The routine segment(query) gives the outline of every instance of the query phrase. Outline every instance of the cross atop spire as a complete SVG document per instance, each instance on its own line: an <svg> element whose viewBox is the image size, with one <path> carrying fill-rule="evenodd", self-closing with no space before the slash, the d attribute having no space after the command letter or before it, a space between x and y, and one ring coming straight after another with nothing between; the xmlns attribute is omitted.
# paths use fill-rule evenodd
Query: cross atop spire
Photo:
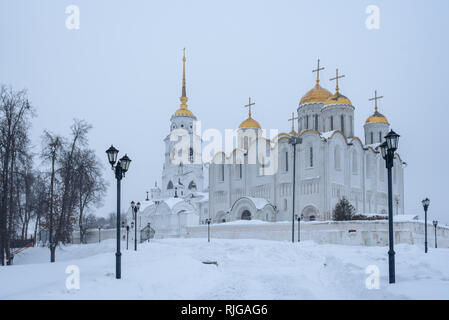
<svg viewBox="0 0 449 320"><path fill-rule="evenodd" d="M249 108L249 112L248 115L249 113L249 118L251 118L251 106L255 105L255 103L253 102L251 102L251 98L249 96L249 101L247 105L244 105L244 107L248 107Z"/></svg>
<svg viewBox="0 0 449 320"><path fill-rule="evenodd" d="M339 77L338 69L337 67L336 72L336 77L330 79L330 81L336 80L336 93L339 93L339 90L338 79L345 77L345 75L340 75Z"/></svg>
<svg viewBox="0 0 449 320"><path fill-rule="evenodd" d="M320 69L320 59L318 59L317 62L317 69L311 71L314 73L316 72L317 73L317 77L316 81L318 85L319 83L319 72L325 69L326 68L322 67Z"/></svg>
<svg viewBox="0 0 449 320"><path fill-rule="evenodd" d="M375 90L375 95L374 97L369 99L369 101L373 101L374 99L375 103L375 112L378 112L377 100L384 98L382 97L384 96L379 96L378 98L377 94L377 90Z"/></svg>
<svg viewBox="0 0 449 320"><path fill-rule="evenodd" d="M298 117L295 117L294 111L293 113L292 111L292 118L288 119L288 121L292 121L292 129L290 133L292 134L296 134L295 130L294 129L294 121L298 119Z"/></svg>

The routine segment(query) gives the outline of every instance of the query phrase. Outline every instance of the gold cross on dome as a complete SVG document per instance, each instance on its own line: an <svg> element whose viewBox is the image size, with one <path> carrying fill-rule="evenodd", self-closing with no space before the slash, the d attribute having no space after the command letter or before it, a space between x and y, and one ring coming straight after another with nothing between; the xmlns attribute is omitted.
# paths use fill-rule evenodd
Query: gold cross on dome
<svg viewBox="0 0 449 320"><path fill-rule="evenodd" d="M317 74L317 78L316 80L318 84L319 82L319 72L325 69L326 68L322 67L320 69L320 59L318 59L317 64L317 69L311 71L314 73L316 72Z"/></svg>
<svg viewBox="0 0 449 320"><path fill-rule="evenodd" d="M249 118L251 118L251 106L255 105L255 103L253 102L251 102L251 98L249 96L249 101L247 105L243 106L246 107L250 108L249 109Z"/></svg>
<svg viewBox="0 0 449 320"><path fill-rule="evenodd" d="M381 99L384 97L382 96L377 96L377 90L375 90L375 95L374 97L369 99L369 101L373 101L374 99L375 103L375 112L378 112L377 100Z"/></svg>
<svg viewBox="0 0 449 320"><path fill-rule="evenodd" d="M336 80L336 92L338 93L339 90L338 79L345 77L345 75L340 75L339 77L338 69L337 67L336 72L336 77L330 79L330 81Z"/></svg>
<svg viewBox="0 0 449 320"><path fill-rule="evenodd" d="M288 119L288 121L292 121L292 129L291 133L295 133L294 126L294 121L298 119L298 117L295 117L294 112L292 112L292 118Z"/></svg>

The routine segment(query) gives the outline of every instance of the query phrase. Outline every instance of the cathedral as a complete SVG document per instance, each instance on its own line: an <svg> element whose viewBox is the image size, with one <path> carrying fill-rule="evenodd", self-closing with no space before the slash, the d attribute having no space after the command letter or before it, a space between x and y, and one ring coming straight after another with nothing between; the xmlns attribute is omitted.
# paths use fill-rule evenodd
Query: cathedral
<svg viewBox="0 0 449 320"><path fill-rule="evenodd" d="M333 208L342 197L348 199L358 214L386 214L388 209L387 192L387 171L379 147L390 128L387 118L379 112L377 91L374 97L374 113L364 122L364 139L354 136L354 105L340 90L339 79L345 77L336 70L334 94L321 86L319 74L323 68L318 64L316 71L316 82L312 89L303 95L290 121L292 126L290 132L279 133L268 140L261 125L255 118L251 110L252 103L250 98L248 105L248 116L236 129L236 146L230 153L218 151L208 164L202 162L203 141L195 129L197 118L187 106L186 81L186 58L184 53L181 104L170 119L170 132L164 140L166 146L162 174L162 185L152 188L144 206L143 219L156 225L159 230L167 232L180 232L184 226L203 224L210 218L213 224L238 220L291 221L293 206L293 190L295 189L295 214L305 221L331 220ZM406 164L396 153L392 173L394 214L404 214L404 168ZM186 132L188 151L182 161L174 161L178 152L174 144L178 142L171 138L177 129ZM296 137L299 142L295 147L289 143L290 137ZM271 163L271 170L267 170L267 157Z"/></svg>

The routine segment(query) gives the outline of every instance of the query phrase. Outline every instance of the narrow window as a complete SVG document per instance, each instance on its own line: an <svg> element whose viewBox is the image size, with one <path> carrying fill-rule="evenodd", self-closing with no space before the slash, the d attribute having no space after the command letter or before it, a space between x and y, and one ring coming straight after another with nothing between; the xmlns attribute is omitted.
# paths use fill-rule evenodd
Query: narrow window
<svg viewBox="0 0 449 320"><path fill-rule="evenodd" d="M239 164L239 177L241 180L242 176L242 164Z"/></svg>
<svg viewBox="0 0 449 320"><path fill-rule="evenodd" d="M379 143L382 143L382 132L379 132Z"/></svg>
<svg viewBox="0 0 449 320"><path fill-rule="evenodd" d="M310 167L313 167L313 147L310 147L310 160L309 158L310 162Z"/></svg>
<svg viewBox="0 0 449 320"><path fill-rule="evenodd" d="M194 157L193 148L190 148L189 151L189 159L192 164L194 160Z"/></svg>
<svg viewBox="0 0 449 320"><path fill-rule="evenodd" d="M318 115L313 116L315 117L315 130L318 131Z"/></svg>
<svg viewBox="0 0 449 320"><path fill-rule="evenodd" d="M306 118L306 128L304 129L309 129L309 115L307 115Z"/></svg>
<svg viewBox="0 0 449 320"><path fill-rule="evenodd" d="M221 166L220 179L223 183L224 180L224 171L225 167L224 164L219 165Z"/></svg>
<svg viewBox="0 0 449 320"><path fill-rule="evenodd" d="M373 132L370 133L371 144L375 143L374 142L374 139Z"/></svg>
<svg viewBox="0 0 449 320"><path fill-rule="evenodd" d="M285 171L288 172L288 152L285 152Z"/></svg>
<svg viewBox="0 0 449 320"><path fill-rule="evenodd" d="M330 121L331 131L334 130L334 121L332 120L334 120L332 115L330 118Z"/></svg>
<svg viewBox="0 0 449 320"><path fill-rule="evenodd" d="M350 117L350 135L352 138L353 134L353 119L351 115Z"/></svg>
<svg viewBox="0 0 449 320"><path fill-rule="evenodd" d="M345 133L344 128L345 130L344 125L344 117L342 114L340 118L341 122L341 130L343 134Z"/></svg>

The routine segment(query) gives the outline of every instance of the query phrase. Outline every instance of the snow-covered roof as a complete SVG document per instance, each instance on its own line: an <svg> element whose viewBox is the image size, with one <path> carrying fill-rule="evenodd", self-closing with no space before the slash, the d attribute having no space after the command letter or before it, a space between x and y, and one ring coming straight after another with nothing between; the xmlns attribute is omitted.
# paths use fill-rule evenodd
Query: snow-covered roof
<svg viewBox="0 0 449 320"><path fill-rule="evenodd" d="M247 197L245 197L251 200L254 204L257 209L262 209L267 205L271 205L271 203L267 200L263 198L259 198Z"/></svg>
<svg viewBox="0 0 449 320"><path fill-rule="evenodd" d="M333 131L323 132L320 134L322 138L326 139L326 140L330 138L337 130L331 130Z"/></svg>

